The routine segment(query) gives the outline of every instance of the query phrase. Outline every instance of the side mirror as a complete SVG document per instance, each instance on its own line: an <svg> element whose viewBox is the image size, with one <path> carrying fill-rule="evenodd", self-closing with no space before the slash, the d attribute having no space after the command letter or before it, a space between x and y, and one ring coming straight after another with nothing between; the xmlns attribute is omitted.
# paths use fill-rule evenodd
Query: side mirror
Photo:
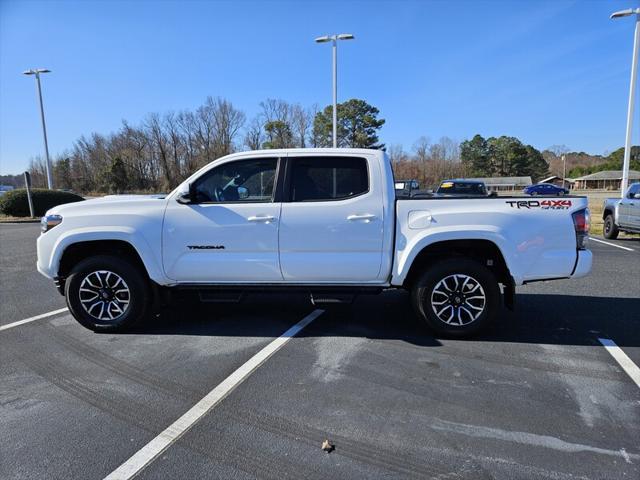
<svg viewBox="0 0 640 480"><path fill-rule="evenodd" d="M193 203L195 197L194 192L193 184L189 184L187 192L183 192L179 193L176 199L177 202L181 204L189 204Z"/></svg>
<svg viewBox="0 0 640 480"><path fill-rule="evenodd" d="M636 193L633 198L636 199L640 199L640 193Z"/></svg>

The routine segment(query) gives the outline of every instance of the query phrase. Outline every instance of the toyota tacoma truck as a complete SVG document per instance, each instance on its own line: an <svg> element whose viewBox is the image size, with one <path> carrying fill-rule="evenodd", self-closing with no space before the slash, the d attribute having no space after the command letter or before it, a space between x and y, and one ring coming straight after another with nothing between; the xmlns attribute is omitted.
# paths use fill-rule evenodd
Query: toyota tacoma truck
<svg viewBox="0 0 640 480"><path fill-rule="evenodd" d="M234 301L251 291L304 291L317 306L346 300L357 295L406 288L419 320L437 334L461 337L476 333L495 318L503 303L512 309L516 287L530 282L581 277L589 273L593 258L585 243L590 229L586 197L547 198L446 196L429 199L396 199L391 161L383 151L363 149L288 149L236 153L219 159L200 169L165 197L115 196L55 207L42 218L42 232L37 242L39 272L55 281L73 316L84 326L96 331L118 331L154 315L179 293L188 291L203 301Z"/></svg>
<svg viewBox="0 0 640 480"><path fill-rule="evenodd" d="M635 183L628 187L627 191L622 199L618 198L609 198L604 201L603 210L603 219L604 223L603 232L603 236L608 239L616 239L621 231L631 233L640 233L640 183Z"/></svg>

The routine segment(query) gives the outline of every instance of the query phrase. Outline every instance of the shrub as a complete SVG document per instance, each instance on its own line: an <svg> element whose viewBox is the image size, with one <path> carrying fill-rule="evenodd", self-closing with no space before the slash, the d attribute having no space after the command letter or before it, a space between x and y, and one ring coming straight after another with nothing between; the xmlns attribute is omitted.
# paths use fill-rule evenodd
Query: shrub
<svg viewBox="0 0 640 480"><path fill-rule="evenodd" d="M85 198L73 193L53 190L41 189L31 189L35 217L44 215L47 210L58 205L81 201ZM9 191L0 197L0 213L10 216L19 217L26 217L30 215L26 189L18 189Z"/></svg>

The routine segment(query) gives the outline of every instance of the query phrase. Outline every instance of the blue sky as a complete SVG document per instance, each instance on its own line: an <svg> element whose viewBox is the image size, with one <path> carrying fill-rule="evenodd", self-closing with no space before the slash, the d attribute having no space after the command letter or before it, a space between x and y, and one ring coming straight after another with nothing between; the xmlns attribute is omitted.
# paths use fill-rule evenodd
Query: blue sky
<svg viewBox="0 0 640 480"><path fill-rule="evenodd" d="M198 107L208 95L226 97L251 118L258 110L259 101L270 98L323 106L331 102L331 47L313 43L315 36L337 32L353 32L357 40L339 44L339 100L360 97L378 107L387 122L380 133L383 143L402 144L407 151L421 134L436 140L444 135L461 140L475 135L514 135L540 149L563 143L575 150L603 153L623 145L634 25L632 18L613 21L607 18L612 11L638 5L638 0L608 1L489 1L253 2L191 1L0 1L0 174L23 172L30 158L44 152L33 78L19 74L29 67L47 67L54 71L42 79L51 154L63 153L81 135L93 132L108 133L118 129L123 118L136 125L149 113ZM636 123L634 134L636 144L640 136L640 123Z"/></svg>

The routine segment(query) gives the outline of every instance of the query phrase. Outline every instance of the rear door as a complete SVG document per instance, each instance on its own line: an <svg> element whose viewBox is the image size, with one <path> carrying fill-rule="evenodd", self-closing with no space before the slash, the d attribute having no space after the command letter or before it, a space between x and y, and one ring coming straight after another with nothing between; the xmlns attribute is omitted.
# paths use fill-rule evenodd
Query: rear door
<svg viewBox="0 0 640 480"><path fill-rule="evenodd" d="M285 194L280 216L280 263L284 280L309 283L358 283L377 282L380 275L383 247L384 210L381 190L384 186L375 184L374 179L380 178L380 172L372 176L372 169L380 167L370 157L320 156L316 155L301 155L289 157L285 185Z"/></svg>

